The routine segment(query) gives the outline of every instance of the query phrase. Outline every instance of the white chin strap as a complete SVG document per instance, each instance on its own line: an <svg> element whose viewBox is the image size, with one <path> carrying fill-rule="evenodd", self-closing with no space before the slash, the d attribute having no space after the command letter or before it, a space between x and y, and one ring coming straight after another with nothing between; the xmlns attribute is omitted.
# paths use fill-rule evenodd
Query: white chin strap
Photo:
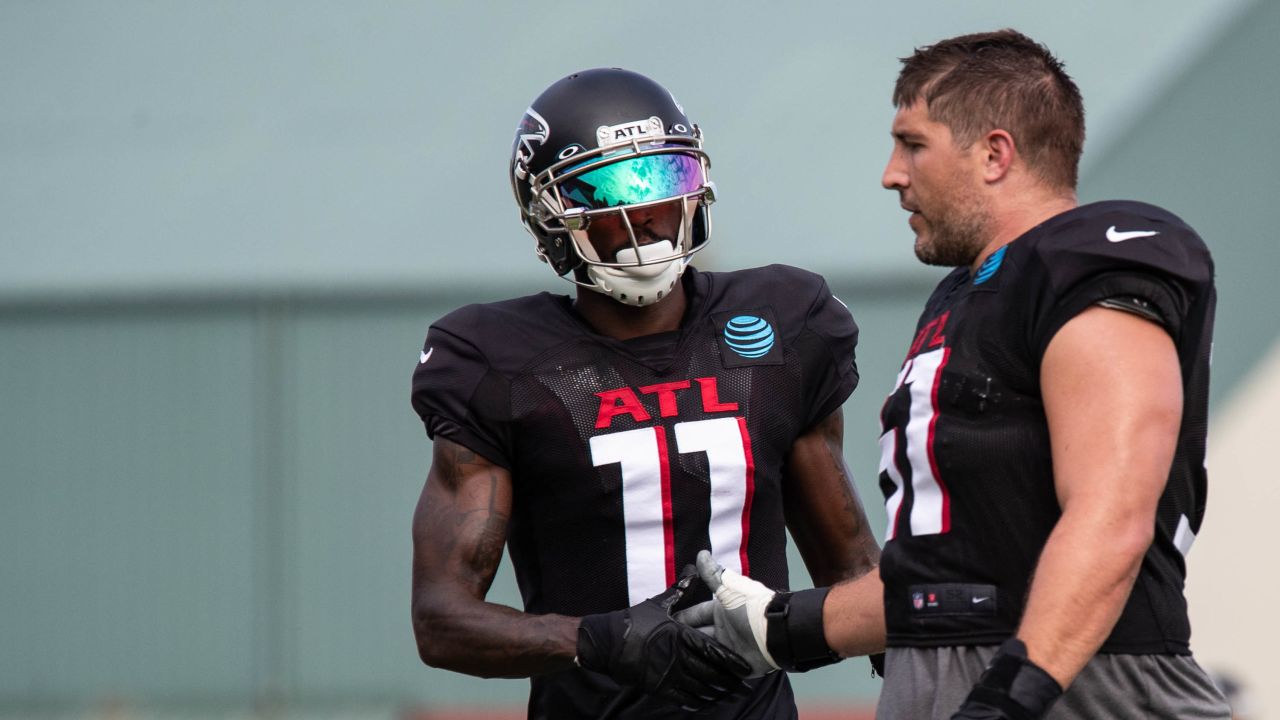
<svg viewBox="0 0 1280 720"><path fill-rule="evenodd" d="M588 265L586 273L594 284L591 288L627 305L646 306L657 302L667 296L679 279L688 261L687 256L663 263L639 264L649 260L674 255L676 251L670 240L640 246L638 254L634 247L625 248L617 252L616 263L635 263L624 267L609 267Z"/></svg>

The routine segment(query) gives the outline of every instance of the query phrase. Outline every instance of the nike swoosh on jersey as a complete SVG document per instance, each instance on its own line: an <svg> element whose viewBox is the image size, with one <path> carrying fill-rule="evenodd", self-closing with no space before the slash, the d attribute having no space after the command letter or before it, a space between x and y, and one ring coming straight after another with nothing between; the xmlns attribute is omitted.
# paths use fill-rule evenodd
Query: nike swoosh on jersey
<svg viewBox="0 0 1280 720"><path fill-rule="evenodd" d="M1138 231L1120 231L1113 225L1106 230L1106 237L1109 242L1116 243L1136 238L1147 237L1158 235L1158 231L1136 230Z"/></svg>
<svg viewBox="0 0 1280 720"><path fill-rule="evenodd" d="M430 348L426 351L420 351L420 364L425 364L430 358L434 351L434 348Z"/></svg>

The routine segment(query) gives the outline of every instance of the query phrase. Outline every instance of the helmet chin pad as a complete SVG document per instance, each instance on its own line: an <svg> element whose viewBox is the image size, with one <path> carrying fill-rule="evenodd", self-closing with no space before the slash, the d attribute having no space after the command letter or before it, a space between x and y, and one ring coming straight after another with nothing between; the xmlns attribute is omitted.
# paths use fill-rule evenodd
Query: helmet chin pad
<svg viewBox="0 0 1280 720"><path fill-rule="evenodd" d="M686 256L663 262L644 264L648 261L674 255L676 251L673 243L669 239L636 247L626 247L618 251L616 261L620 263L632 263L619 268L590 264L585 270L593 285L586 286L608 296L621 303L634 306L645 306L653 304L666 297L680 277L688 261Z"/></svg>

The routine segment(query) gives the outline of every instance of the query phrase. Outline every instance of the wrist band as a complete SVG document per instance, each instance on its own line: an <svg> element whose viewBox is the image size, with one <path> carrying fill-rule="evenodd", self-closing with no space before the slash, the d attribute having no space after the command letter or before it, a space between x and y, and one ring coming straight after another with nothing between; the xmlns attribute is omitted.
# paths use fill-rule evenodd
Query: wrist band
<svg viewBox="0 0 1280 720"><path fill-rule="evenodd" d="M791 592L777 592L765 609L767 649L777 665L784 670L803 672L837 662L841 659L826 642L822 619L823 603L831 588L827 587Z"/></svg>

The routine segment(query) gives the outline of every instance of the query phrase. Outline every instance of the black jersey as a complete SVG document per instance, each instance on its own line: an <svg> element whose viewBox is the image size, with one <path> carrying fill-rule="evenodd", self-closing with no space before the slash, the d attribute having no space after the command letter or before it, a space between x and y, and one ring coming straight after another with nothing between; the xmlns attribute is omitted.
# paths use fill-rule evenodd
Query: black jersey
<svg viewBox="0 0 1280 720"><path fill-rule="evenodd" d="M1212 263L1207 248L1194 231L1174 215L1148 204L1116 201L1086 205L1051 218L991 255L974 273L963 267L947 275L929 299L894 389L882 411L880 480L889 519L882 561L889 646L943 646L999 643L1017 631L1034 567L1060 512L1055 493L1048 428L1039 383L1041 359L1055 332L1081 311L1097 303L1135 311L1162 324L1174 340L1183 375L1184 415L1167 486L1159 502L1155 536L1123 612L1101 652L1188 654L1189 628L1184 597L1185 554L1201 524L1206 494L1205 452L1210 348L1215 298Z"/></svg>
<svg viewBox="0 0 1280 720"><path fill-rule="evenodd" d="M683 279L690 300L680 330L621 342L595 333L574 312L569 298L545 293L497 303L465 306L431 326L413 382L413 404L431 434L464 445L511 472L515 492L507 545L527 612L583 615L626 608L666 589L700 549L710 548L719 562L776 588L787 587L782 465L798 435L841 405L858 382L854 357L857 329L848 311L817 275L783 265L726 273L703 273L690 268ZM575 669L533 679L529 717L596 717L619 695L619 687L601 675ZM791 689L781 673L759 680L754 695L707 712L707 717L793 718ZM678 710L638 696L619 717L671 717Z"/></svg>

